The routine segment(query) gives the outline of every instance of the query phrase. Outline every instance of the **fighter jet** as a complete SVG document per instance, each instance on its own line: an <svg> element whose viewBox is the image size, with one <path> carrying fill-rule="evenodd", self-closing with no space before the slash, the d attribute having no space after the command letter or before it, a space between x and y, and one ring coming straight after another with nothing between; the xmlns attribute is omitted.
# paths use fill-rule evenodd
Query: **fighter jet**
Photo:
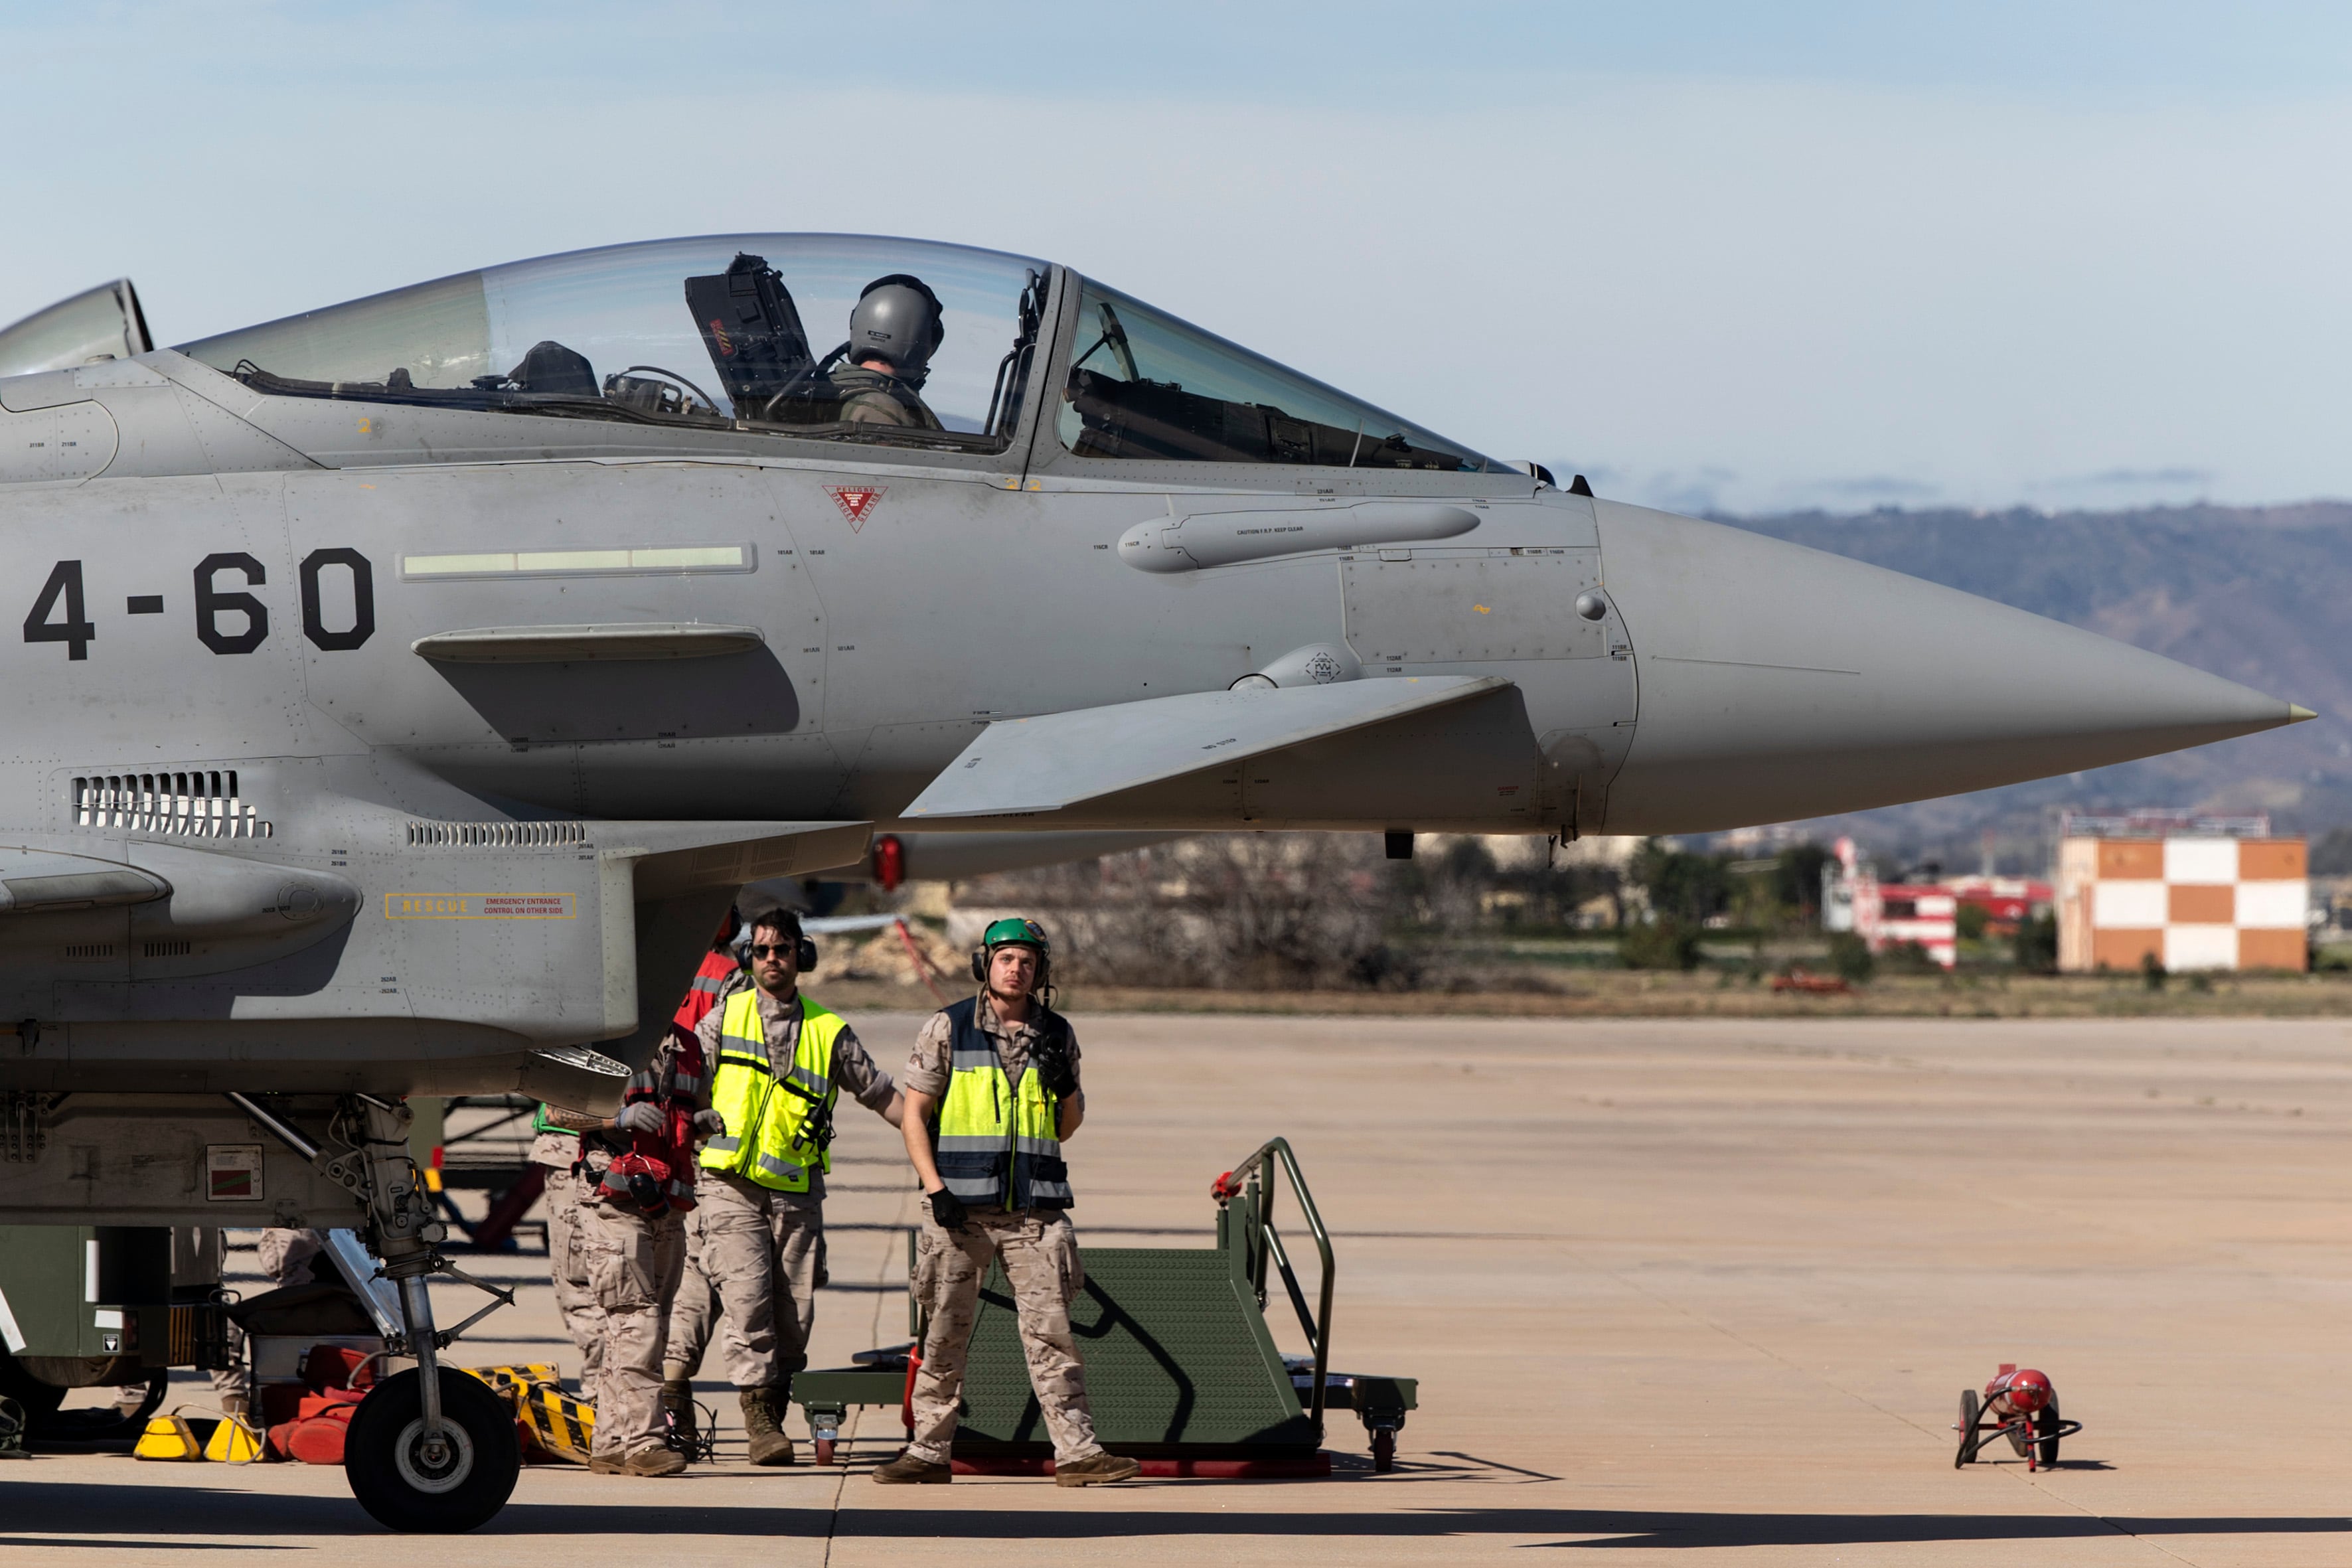
<svg viewBox="0 0 2352 1568"><path fill-rule="evenodd" d="M1578 836L1690 832L1869 807L2101 765L2309 718L2285 702L2083 631L1851 561L1608 499L1417 425L1059 265L945 243L761 233L622 245L486 268L156 350L128 283L94 289L1 333L0 416L0 518L23 637L0 652L12 748L0 773L0 1016L22 1019L0 1054L0 1220L125 1226L361 1222L404 1314L395 1337L420 1369L382 1384L352 1428L354 1489L397 1528L464 1529L496 1512L513 1479L497 1415L441 1372L427 1278L450 1272L403 1147L403 1095L514 1090L579 1106L611 1102L624 1061L651 1047L719 910L744 883L864 866L876 835L1135 834L1250 829Z"/></svg>

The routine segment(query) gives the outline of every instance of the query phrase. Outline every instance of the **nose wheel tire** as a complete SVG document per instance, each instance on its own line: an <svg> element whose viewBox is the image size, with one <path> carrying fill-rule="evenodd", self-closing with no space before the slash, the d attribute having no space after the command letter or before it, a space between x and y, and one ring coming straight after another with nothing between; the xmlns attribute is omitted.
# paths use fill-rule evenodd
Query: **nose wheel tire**
<svg viewBox="0 0 2352 1568"><path fill-rule="evenodd" d="M485 1523L505 1505L515 1485L520 1463L513 1415L500 1397L477 1378L445 1367L438 1371L444 1427L436 1435L425 1428L420 1375L414 1368L384 1381L367 1395L352 1416L346 1442L345 1478L355 1498L375 1520L395 1531L428 1533L457 1533Z"/></svg>

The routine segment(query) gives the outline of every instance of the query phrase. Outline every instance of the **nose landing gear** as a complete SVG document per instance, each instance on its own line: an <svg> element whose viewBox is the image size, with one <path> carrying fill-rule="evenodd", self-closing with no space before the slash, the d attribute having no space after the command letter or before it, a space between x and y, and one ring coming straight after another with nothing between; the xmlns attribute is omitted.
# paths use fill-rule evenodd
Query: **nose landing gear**
<svg viewBox="0 0 2352 1568"><path fill-rule="evenodd" d="M361 1093L341 1100L329 1135L344 1152L328 1155L281 1118L243 1094L227 1097L269 1132L352 1193L363 1208L368 1246L398 1294L398 1322L380 1312L390 1352L414 1357L417 1366L378 1383L353 1413L345 1446L345 1473L353 1494L372 1516L394 1531L439 1533L469 1531L495 1516L510 1495L520 1466L513 1414L490 1387L463 1372L439 1368L436 1354L499 1306L512 1305L513 1293L474 1279L451 1265L436 1249L446 1233L408 1151L408 1107ZM436 1272L475 1286L494 1297L492 1302L448 1331L436 1331L426 1283Z"/></svg>

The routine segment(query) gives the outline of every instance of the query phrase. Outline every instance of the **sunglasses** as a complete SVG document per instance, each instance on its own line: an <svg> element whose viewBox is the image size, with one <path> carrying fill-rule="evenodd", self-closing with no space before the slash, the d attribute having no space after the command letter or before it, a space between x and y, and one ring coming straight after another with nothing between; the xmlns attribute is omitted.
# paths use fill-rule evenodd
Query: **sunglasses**
<svg viewBox="0 0 2352 1568"><path fill-rule="evenodd" d="M756 958L784 958L795 953L797 944L754 944L751 945L749 951Z"/></svg>

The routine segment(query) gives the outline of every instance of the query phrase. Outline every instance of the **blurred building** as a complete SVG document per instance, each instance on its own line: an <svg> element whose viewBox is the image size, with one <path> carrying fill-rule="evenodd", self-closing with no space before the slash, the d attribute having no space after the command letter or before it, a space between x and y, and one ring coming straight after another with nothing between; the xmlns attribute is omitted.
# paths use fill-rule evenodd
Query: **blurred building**
<svg viewBox="0 0 2352 1568"><path fill-rule="evenodd" d="M1882 881L1869 858L1860 854L1850 837L1838 839L1834 857L1823 866L1822 925L1829 931L1851 931L1861 936L1874 953L1906 943L1916 943L1936 963L1948 969L1957 964L1960 910L1969 905L1984 910L1988 934L2011 934L2018 924L2051 909L2053 896L2052 885L2028 879L1973 876L1932 882Z"/></svg>
<svg viewBox="0 0 2352 1568"><path fill-rule="evenodd" d="M2171 972L2260 969L2305 970L2310 895L2305 840L2273 837L2267 815L2220 818L2182 812L2140 811L2123 816L2069 816L2064 821L2059 856L2059 963L2064 971L2137 970L2152 959Z"/></svg>

